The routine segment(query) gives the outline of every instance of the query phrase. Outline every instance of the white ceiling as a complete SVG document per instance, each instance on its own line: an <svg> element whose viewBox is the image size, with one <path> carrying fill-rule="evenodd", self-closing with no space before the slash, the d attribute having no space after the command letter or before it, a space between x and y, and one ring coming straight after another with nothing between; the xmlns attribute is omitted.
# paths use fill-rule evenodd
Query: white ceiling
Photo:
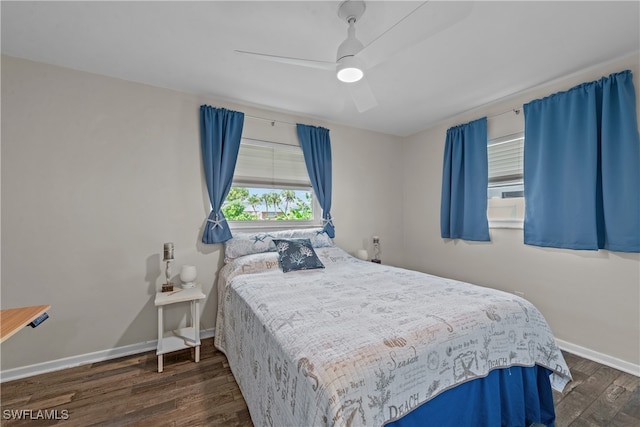
<svg viewBox="0 0 640 427"><path fill-rule="evenodd" d="M640 50L640 2L574 2L438 2L433 0L371 45L372 50L389 58L365 73L379 106L362 113L357 112L346 84L336 80L334 72L265 61L234 52L244 50L293 57L334 61L338 45L346 38L347 25L336 16L340 1L304 1L124 2L1 2L1 53L187 92L220 97L238 102L402 136L411 135L439 121L590 66L596 65ZM356 24L357 36L366 46L421 3L417 2L370 1L362 18ZM427 34L427 38L414 44L407 41Z"/></svg>

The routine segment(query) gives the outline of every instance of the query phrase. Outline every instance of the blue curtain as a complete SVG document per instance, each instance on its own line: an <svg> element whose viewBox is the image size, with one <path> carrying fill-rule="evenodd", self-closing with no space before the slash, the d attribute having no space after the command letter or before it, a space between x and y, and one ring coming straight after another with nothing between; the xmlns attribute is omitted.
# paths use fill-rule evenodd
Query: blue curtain
<svg viewBox="0 0 640 427"><path fill-rule="evenodd" d="M464 124L447 129L443 168L441 203L441 238L460 239L475 241L489 241L488 221L486 213L487 207L488 166L487 153L487 117Z"/></svg>
<svg viewBox="0 0 640 427"><path fill-rule="evenodd" d="M335 231L330 212L331 208L332 188L332 170L331 147L329 134L329 130L325 128L306 125L301 124L297 124L297 131L299 140L303 153L307 170L315 193L323 212L323 229L331 238L335 237Z"/></svg>
<svg viewBox="0 0 640 427"><path fill-rule="evenodd" d="M244 113L203 105L200 109L201 141L203 162L205 178L212 210L207 219L201 241L206 244L222 243L230 239L232 234L221 210L222 205L231 187L240 145L244 119Z"/></svg>
<svg viewBox="0 0 640 427"><path fill-rule="evenodd" d="M635 91L631 72L627 70L596 81L582 84L571 89L524 105L525 121L524 184L525 201L524 242L531 245L588 250L605 249L624 252L640 252L640 142L637 123Z"/></svg>

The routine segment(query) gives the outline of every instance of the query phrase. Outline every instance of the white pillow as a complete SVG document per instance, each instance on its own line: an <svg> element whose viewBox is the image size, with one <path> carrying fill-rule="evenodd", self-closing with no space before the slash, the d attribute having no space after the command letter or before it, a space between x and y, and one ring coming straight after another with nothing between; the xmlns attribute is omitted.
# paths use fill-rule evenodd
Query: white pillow
<svg viewBox="0 0 640 427"><path fill-rule="evenodd" d="M264 232L246 233L238 232L234 233L232 239L225 242L225 262L228 262L239 257L251 254L267 252L275 252L276 248L273 239L305 238L310 240L313 248L329 247L334 246L332 239L320 228L313 228L311 229L301 229L285 230L270 232Z"/></svg>

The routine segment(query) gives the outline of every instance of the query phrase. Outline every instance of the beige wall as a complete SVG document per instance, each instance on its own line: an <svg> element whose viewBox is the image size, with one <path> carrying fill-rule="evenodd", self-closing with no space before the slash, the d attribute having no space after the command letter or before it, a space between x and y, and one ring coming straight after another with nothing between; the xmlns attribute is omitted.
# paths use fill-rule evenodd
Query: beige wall
<svg viewBox="0 0 640 427"><path fill-rule="evenodd" d="M199 133L199 105L206 104L235 109L259 117L325 126L331 130L333 161L333 212L337 232L336 243L351 252L363 246L375 233L381 236L388 262L399 262L402 245L399 218L394 216L402 202L400 169L399 138L231 103L73 70L2 56L2 247L1 308L51 303L50 318L39 328L22 331L1 345L1 370L11 369L157 339L156 312L152 299L165 274L160 258L164 241L175 242L174 274L182 264L196 264L207 298L203 304L202 327L213 329L216 297L212 289L221 261L222 245L202 245L201 228L210 207L202 176ZM168 324L181 322L183 310L178 306L167 314ZM245 120L247 134L261 134L260 121Z"/></svg>
<svg viewBox="0 0 640 427"><path fill-rule="evenodd" d="M546 248L524 245L522 229L491 229L491 243L472 243L461 241L446 241L440 237L440 206L442 163L446 128L488 115L490 117L520 106L524 103L608 74L630 68L634 74L634 82L638 99L640 69L638 55L577 74L502 102L460 116L406 139L403 148L404 192L403 215L405 256L403 266L513 292L520 291L541 310L549 322L557 338L578 346L640 366L640 255L605 251L577 251ZM523 131L523 116L510 113L488 119L488 132L492 137Z"/></svg>

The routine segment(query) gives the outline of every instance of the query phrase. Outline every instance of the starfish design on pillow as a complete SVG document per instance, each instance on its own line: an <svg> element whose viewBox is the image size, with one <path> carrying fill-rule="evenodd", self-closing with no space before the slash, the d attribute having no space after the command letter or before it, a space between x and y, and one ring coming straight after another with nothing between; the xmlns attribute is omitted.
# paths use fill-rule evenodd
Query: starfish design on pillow
<svg viewBox="0 0 640 427"><path fill-rule="evenodd" d="M266 238L271 236L269 234L265 234L261 235L258 234L253 237L254 241L254 243L263 242L264 242L265 237Z"/></svg>

